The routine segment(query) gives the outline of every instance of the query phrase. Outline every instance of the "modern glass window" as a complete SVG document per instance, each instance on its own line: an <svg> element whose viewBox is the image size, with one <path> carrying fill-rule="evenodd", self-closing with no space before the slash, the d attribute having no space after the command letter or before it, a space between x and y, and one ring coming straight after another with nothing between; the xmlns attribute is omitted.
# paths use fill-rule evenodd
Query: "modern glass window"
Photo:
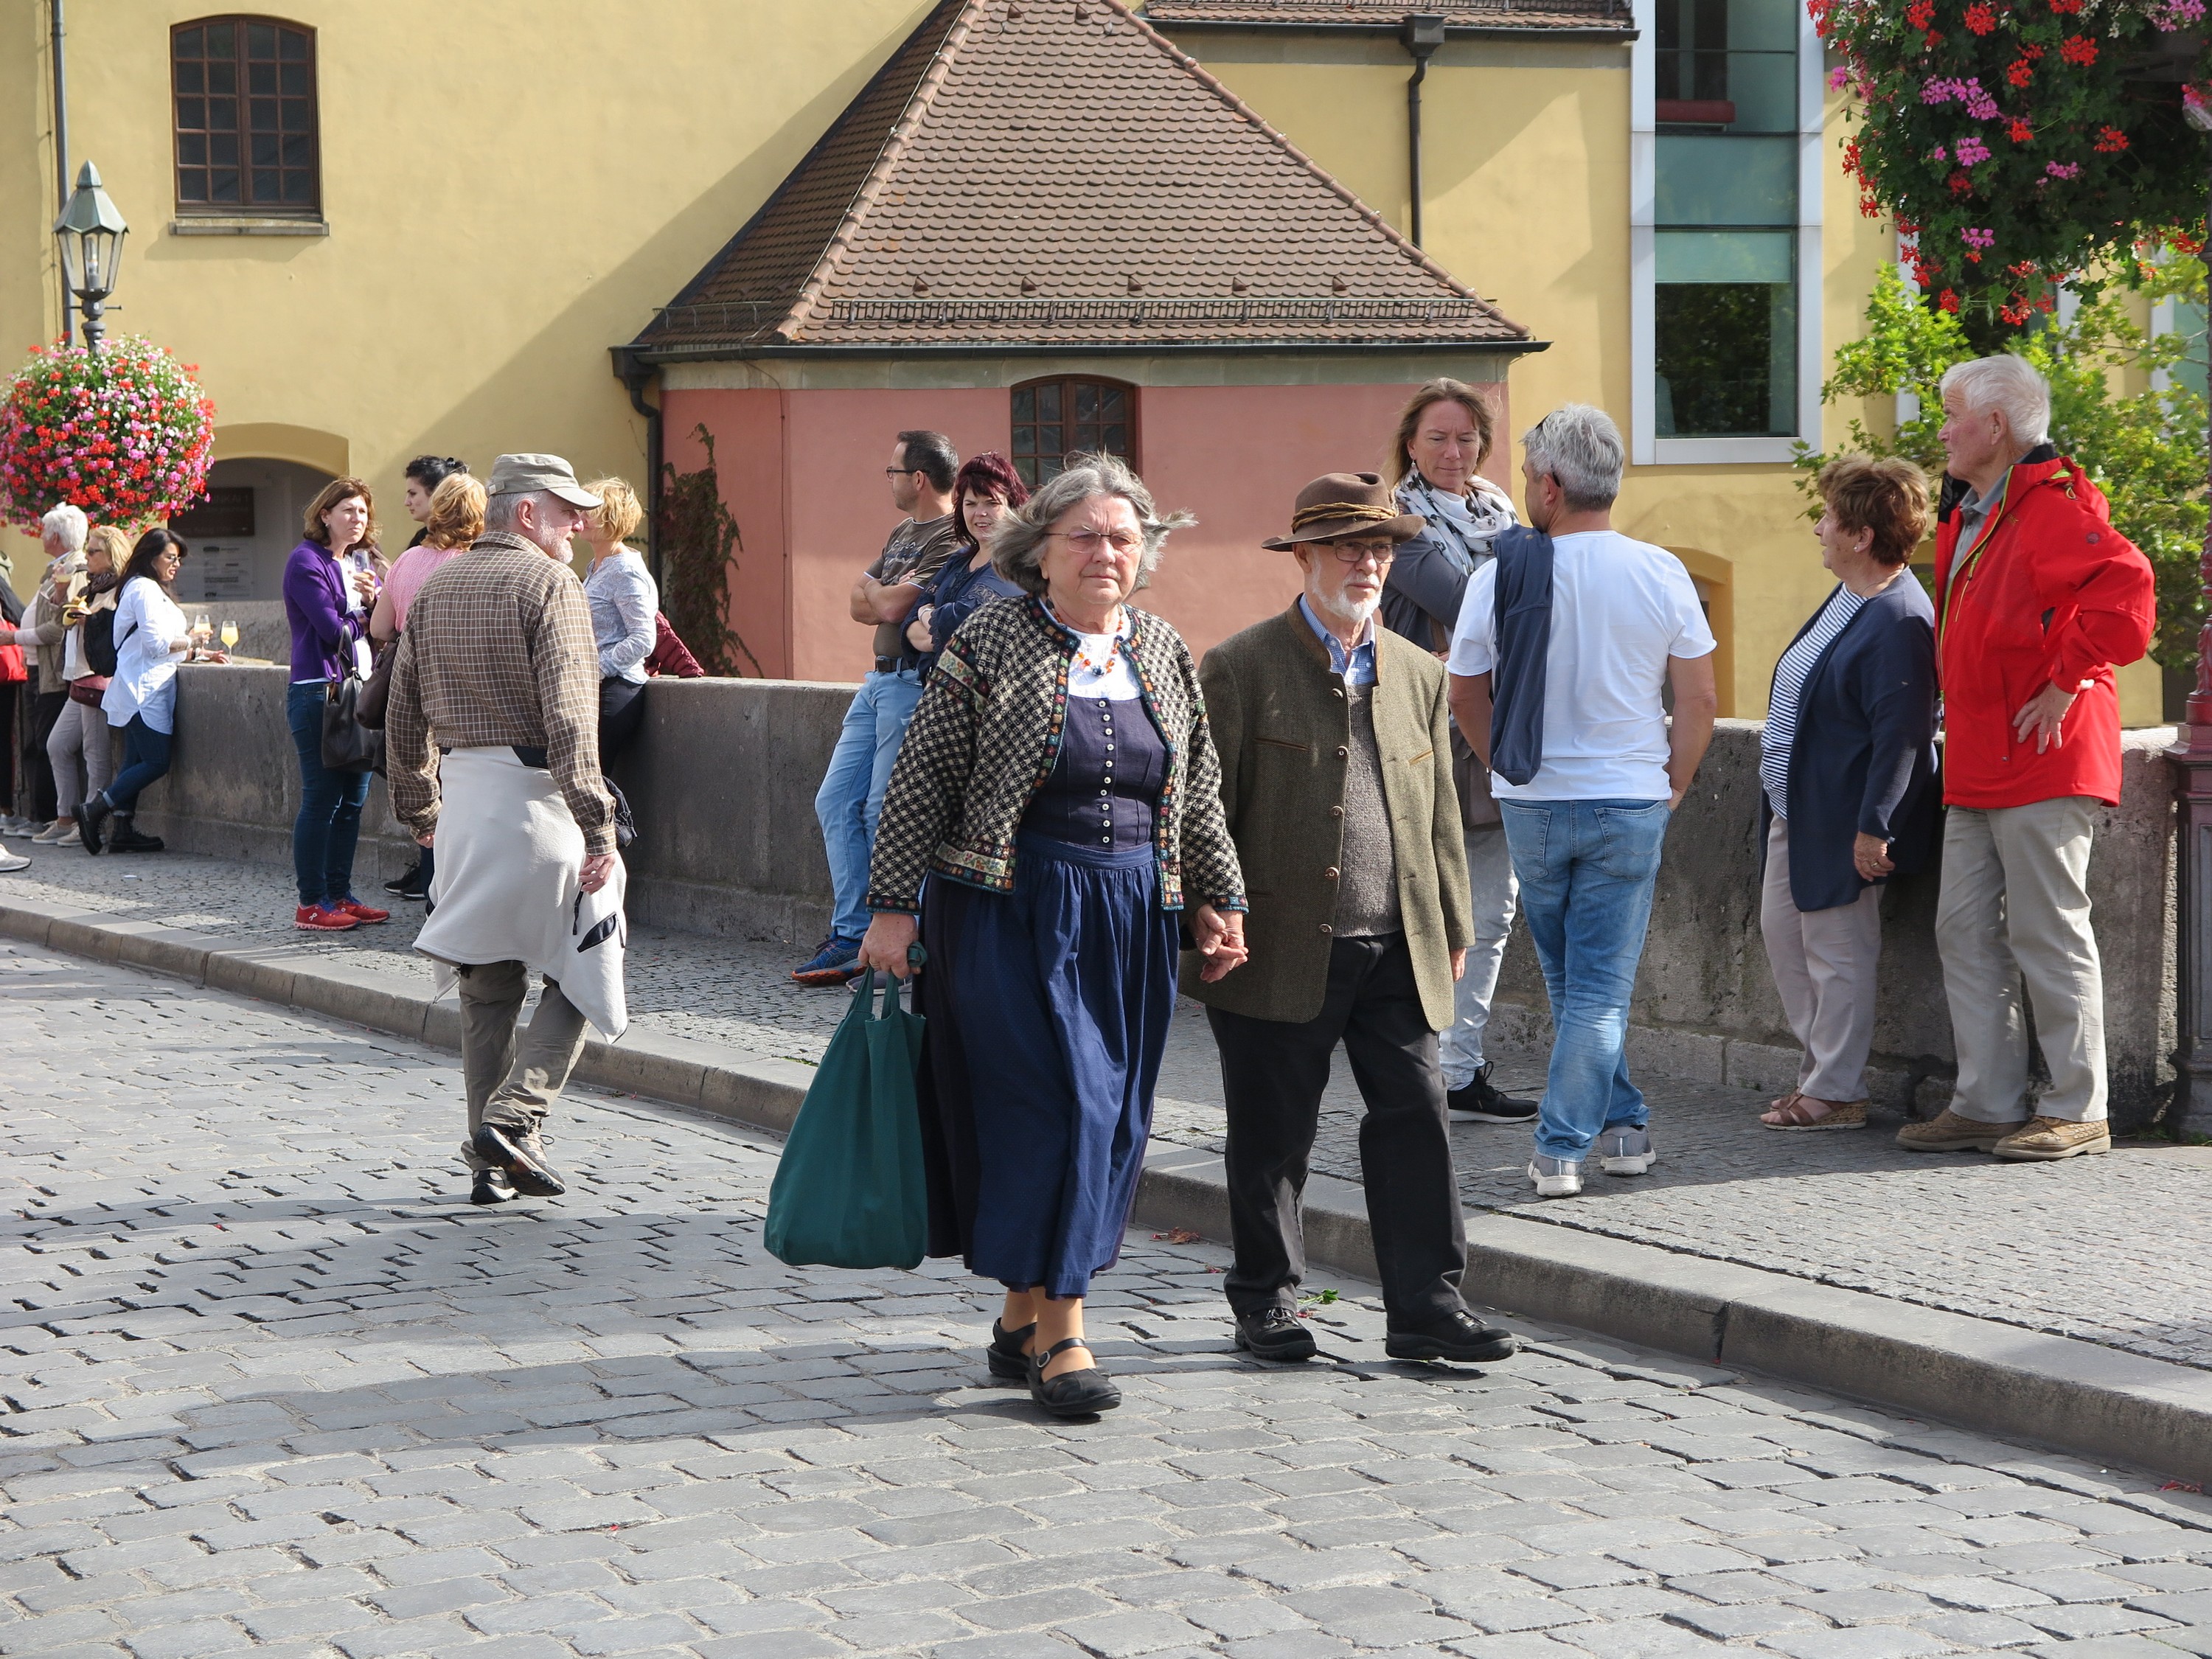
<svg viewBox="0 0 2212 1659"><path fill-rule="evenodd" d="M180 214L316 216L321 212L314 33L311 29L262 16L227 16L198 20L172 28L172 47L177 208Z"/></svg>
<svg viewBox="0 0 2212 1659"><path fill-rule="evenodd" d="M1659 439L1790 436L1798 428L1798 315L1796 229L1798 219L1797 14L1793 0L1657 0L1654 73L1656 263L1654 302L1655 433Z"/></svg>
<svg viewBox="0 0 2212 1659"><path fill-rule="evenodd" d="M1054 378L1018 385L1012 390L1012 460L1022 478L1033 488L1062 470L1070 453L1108 452L1136 465L1136 388L1103 380Z"/></svg>

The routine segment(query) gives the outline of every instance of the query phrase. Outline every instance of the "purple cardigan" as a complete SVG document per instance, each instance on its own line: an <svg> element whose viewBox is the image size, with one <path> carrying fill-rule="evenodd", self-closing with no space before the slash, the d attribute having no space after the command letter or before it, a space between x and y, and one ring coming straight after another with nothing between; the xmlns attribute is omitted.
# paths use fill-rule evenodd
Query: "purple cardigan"
<svg viewBox="0 0 2212 1659"><path fill-rule="evenodd" d="M305 539L289 556L282 585L290 635L290 672L294 681L339 679L349 671L353 642L362 637L362 615L346 610L344 581L337 560L328 549Z"/></svg>

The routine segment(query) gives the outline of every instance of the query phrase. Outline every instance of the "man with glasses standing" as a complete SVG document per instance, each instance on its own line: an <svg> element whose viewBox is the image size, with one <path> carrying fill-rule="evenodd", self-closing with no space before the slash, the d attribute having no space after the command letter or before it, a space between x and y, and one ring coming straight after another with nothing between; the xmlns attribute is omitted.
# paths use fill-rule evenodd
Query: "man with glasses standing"
<svg viewBox="0 0 2212 1659"><path fill-rule="evenodd" d="M1291 609L1216 646L1200 668L1208 723L1221 762L1223 807L1246 879L1248 964L1207 983L1188 953L1182 992L1206 1004L1222 1063L1227 1123L1226 1172L1235 1261L1225 1282L1240 1347L1272 1361L1303 1361L1317 1350L1296 1310L1304 1266L1300 1205L1334 1049L1343 1042L1366 1108L1359 1138L1363 1176L1387 1316L1387 1353L1398 1359L1497 1360L1515 1352L1516 1339L1473 1316L1458 1288L1466 1259L1462 1213L1452 1162L1437 1033L1449 1025L1472 934L1465 848L1452 774L1445 670L1432 654L1375 623L1396 546L1422 532L1423 518L1401 512L1379 475L1337 473L1317 479L1298 495L1288 533L1262 544L1297 557L1304 589Z"/></svg>
<svg viewBox="0 0 2212 1659"><path fill-rule="evenodd" d="M842 985L860 973L859 950L870 920L866 903L869 862L881 807L901 743L922 691L921 653L905 638L905 624L958 541L952 491L960 460L950 440L941 433L921 429L899 432L886 473L894 506L907 516L892 532L881 555L860 574L848 596L851 617L873 629L874 662L848 710L815 803L833 885L834 908L830 933L791 978L809 986Z"/></svg>

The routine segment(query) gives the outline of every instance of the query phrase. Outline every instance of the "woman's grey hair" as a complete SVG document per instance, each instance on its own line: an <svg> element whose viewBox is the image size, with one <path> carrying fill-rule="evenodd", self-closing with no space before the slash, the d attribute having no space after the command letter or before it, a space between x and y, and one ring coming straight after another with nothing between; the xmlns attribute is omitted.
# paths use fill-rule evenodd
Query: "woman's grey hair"
<svg viewBox="0 0 2212 1659"><path fill-rule="evenodd" d="M1945 372L1939 383L1939 396L1948 397L1955 388L1969 414L1994 410L2003 415L2012 439L2030 448L2048 440L2051 398L2048 383L2026 360L2014 354L2005 353L1956 363Z"/></svg>
<svg viewBox="0 0 2212 1659"><path fill-rule="evenodd" d="M79 552L85 546L89 527L88 517L82 510L73 503L64 502L48 511L40 520L41 538L57 542L64 553Z"/></svg>
<svg viewBox="0 0 2212 1659"><path fill-rule="evenodd" d="M1625 447L1618 427L1604 411L1584 404L1567 404L1551 413L1525 434L1522 441L1528 465L1536 475L1553 477L1559 483L1567 506L1578 511L1596 511L1610 507L1618 495L1625 464Z"/></svg>
<svg viewBox="0 0 2212 1659"><path fill-rule="evenodd" d="M1144 544L1134 586L1145 587L1160 562L1165 540L1171 531L1196 524L1194 516L1181 512L1160 517L1151 493L1124 460L1108 453L1080 453L1071 456L1063 470L1042 484L1024 505L1004 515L989 538L993 565L1000 576L1033 595L1043 595L1047 586L1042 569L1043 550L1056 521L1065 512L1095 496L1117 496L1129 502L1141 526Z"/></svg>

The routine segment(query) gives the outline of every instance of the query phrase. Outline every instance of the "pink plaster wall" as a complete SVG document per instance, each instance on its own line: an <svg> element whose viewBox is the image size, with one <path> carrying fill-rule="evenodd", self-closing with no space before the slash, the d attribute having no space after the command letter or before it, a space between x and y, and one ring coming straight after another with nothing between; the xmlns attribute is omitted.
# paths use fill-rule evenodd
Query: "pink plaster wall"
<svg viewBox="0 0 2212 1659"><path fill-rule="evenodd" d="M744 550L732 587L732 619L771 677L856 681L871 663L870 631L848 615L849 586L898 520L884 473L897 430L927 427L945 431L963 455L1010 446L1010 400L1004 388L977 389L674 392L664 399L666 454L681 471L701 464L704 450L690 434L702 421L715 435L723 498L740 526ZM1174 623L1197 653L1288 605L1298 587L1294 559L1258 546L1286 526L1296 491L1316 475L1334 471L1379 471L1409 383L1345 386L1146 387L1139 392L1139 466L1163 510L1190 510L1200 522L1171 538L1160 574L1141 602ZM1500 440L1484 471L1504 483L1510 474L1505 391L1499 386L1492 397Z"/></svg>

